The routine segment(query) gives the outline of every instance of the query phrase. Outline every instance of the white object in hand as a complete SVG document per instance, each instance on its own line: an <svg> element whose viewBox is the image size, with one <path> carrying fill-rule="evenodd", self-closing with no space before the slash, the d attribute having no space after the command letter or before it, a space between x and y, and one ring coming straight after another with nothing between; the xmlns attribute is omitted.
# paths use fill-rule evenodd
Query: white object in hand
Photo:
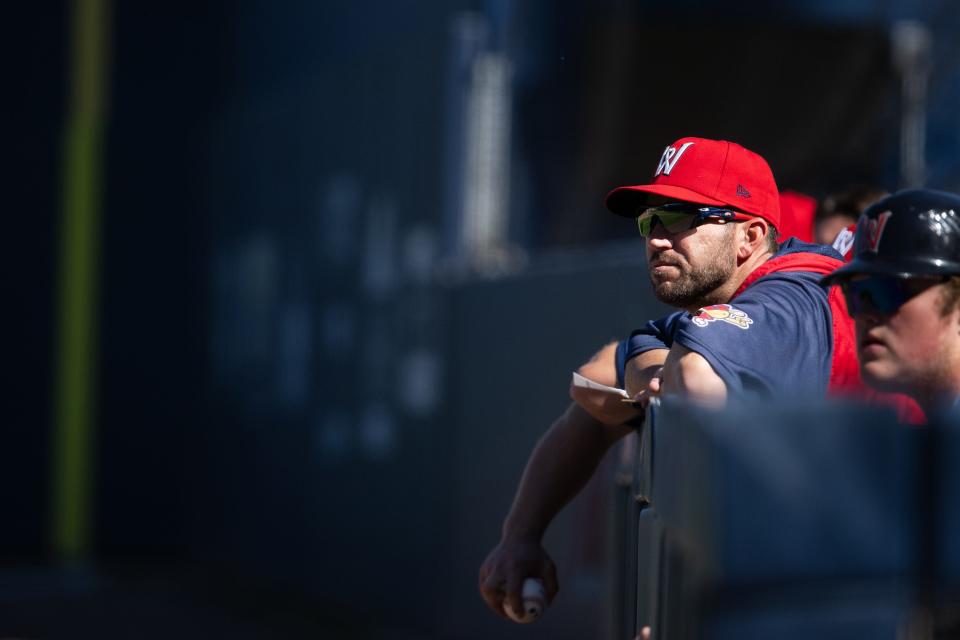
<svg viewBox="0 0 960 640"><path fill-rule="evenodd" d="M504 609L507 615L514 621L520 624L528 624L535 621L542 615L547 603L546 595L543 583L539 578L527 578L523 584L521 597L523 601L523 610L522 615L516 614L506 601L504 601Z"/></svg>
<svg viewBox="0 0 960 640"><path fill-rule="evenodd" d="M631 398L624 389L604 385L587 378L576 372L572 372L572 382L574 386L596 390L617 395L626 399Z"/></svg>

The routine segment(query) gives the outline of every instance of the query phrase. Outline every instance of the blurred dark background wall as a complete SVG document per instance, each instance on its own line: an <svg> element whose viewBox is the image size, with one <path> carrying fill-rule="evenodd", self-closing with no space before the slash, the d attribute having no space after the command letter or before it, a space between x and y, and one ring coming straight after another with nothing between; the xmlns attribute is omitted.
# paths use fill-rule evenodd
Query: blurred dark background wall
<svg viewBox="0 0 960 640"><path fill-rule="evenodd" d="M163 589L177 591L201 574L226 593L255 589L282 593L308 614L300 631L360 619L371 637L387 626L428 637L483 637L513 633L485 612L475 592L475 568L493 544L528 450L564 406L568 373L601 345L662 311L647 292L641 249L630 224L603 213L602 196L618 184L646 179L666 143L688 134L734 139L768 157L781 185L819 196L856 181L893 189L919 177L930 186L955 190L960 182L955 106L960 92L955 16L947 2L739 3L685 2L665 7L649 2L268 2L118 3L107 7L106 102L94 315L91 541L78 565L86 575L141 578L169 570ZM78 4L53 2L17 8L12 37L8 156L13 164L4 282L10 293L2 483L7 489L0 539L9 592L20 593L21 569L41 567L51 586L28 605L47 611L65 565L53 541L59 304L58 285L65 192L64 135L71 110L72 26ZM570 587L539 634L580 636L603 625L607 567L604 546L608 472L550 533ZM916 20L931 44L918 69L930 69L922 106L921 174L905 174L903 73L891 36L903 19ZM38 636L56 622L20 613L18 625L0 630ZM141 584L144 606L191 618L190 614ZM102 593L95 579L84 597Z"/></svg>
<svg viewBox="0 0 960 640"><path fill-rule="evenodd" d="M9 143L7 154L11 175L20 177L9 181L7 219L9 223L2 280L11 300L5 322L9 329L3 378L6 412L0 482L6 487L7 526L2 529L4 557L39 556L45 548L46 516L43 506L49 493L46 455L52 418L50 391L52 385L56 222L59 209L60 147L67 89L65 59L68 44L66 6L56 4L19 13L17 36L11 49L24 64L11 64L11 92L4 110Z"/></svg>

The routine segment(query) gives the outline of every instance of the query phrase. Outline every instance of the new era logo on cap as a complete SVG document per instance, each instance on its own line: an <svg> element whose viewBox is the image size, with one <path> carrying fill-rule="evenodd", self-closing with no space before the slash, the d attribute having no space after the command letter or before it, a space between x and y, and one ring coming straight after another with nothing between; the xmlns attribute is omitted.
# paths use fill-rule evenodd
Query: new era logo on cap
<svg viewBox="0 0 960 640"><path fill-rule="evenodd" d="M621 187L609 193L606 200L607 207L616 214L634 217L645 207L665 201L680 201L712 206L727 207L764 218L775 227L779 226L780 220L779 192L769 166L762 157L737 144L721 140L687 137L676 141L662 152L656 167L652 183Z"/></svg>

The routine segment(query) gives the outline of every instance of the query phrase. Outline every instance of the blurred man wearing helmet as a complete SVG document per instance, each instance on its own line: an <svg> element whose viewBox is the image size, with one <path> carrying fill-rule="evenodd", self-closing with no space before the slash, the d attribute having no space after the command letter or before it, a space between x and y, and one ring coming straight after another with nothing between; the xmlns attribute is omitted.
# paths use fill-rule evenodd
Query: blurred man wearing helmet
<svg viewBox="0 0 960 640"><path fill-rule="evenodd" d="M958 402L960 398L960 196L931 190L905 190L882 199L867 209L858 221L852 262L822 279L825 285L838 284L844 292L850 314L855 320L860 367L864 381L879 390L904 392L914 398L927 413Z"/></svg>

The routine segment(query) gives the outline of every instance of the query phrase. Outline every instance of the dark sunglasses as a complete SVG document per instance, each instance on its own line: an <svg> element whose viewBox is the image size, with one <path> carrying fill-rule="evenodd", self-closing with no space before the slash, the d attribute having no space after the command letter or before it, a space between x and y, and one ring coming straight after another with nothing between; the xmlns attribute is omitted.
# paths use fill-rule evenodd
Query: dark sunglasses
<svg viewBox="0 0 960 640"><path fill-rule="evenodd" d="M752 219L752 216L728 209L705 206L687 203L671 203L647 209L637 217L637 222L640 233L643 237L649 237L658 222L669 234L674 234L689 230L708 222L714 222L718 220L729 221L739 221Z"/></svg>
<svg viewBox="0 0 960 640"><path fill-rule="evenodd" d="M902 278L887 276L875 276L843 281L840 285L846 299L849 315L854 316L863 313L878 313L882 315L891 315L910 299L932 286L946 280L941 277Z"/></svg>

